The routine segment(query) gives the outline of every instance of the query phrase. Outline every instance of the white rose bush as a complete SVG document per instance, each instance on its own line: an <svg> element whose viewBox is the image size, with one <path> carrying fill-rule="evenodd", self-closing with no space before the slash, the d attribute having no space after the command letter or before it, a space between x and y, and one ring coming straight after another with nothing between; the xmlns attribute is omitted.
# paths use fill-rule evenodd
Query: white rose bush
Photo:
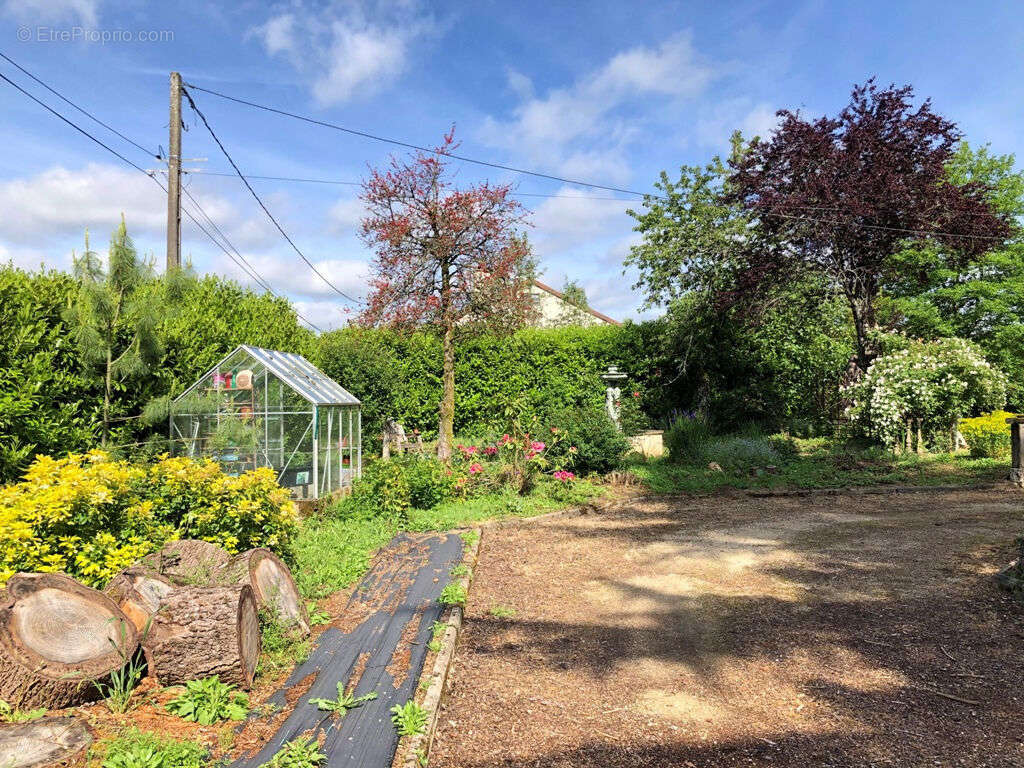
<svg viewBox="0 0 1024 768"><path fill-rule="evenodd" d="M843 391L848 403L845 413L854 432L899 450L914 423L930 444L946 441L953 434L959 419L981 412L1002 408L1006 398L1006 376L988 362L975 344L960 338L945 338L932 341L898 340L901 348L876 358L862 377Z"/></svg>

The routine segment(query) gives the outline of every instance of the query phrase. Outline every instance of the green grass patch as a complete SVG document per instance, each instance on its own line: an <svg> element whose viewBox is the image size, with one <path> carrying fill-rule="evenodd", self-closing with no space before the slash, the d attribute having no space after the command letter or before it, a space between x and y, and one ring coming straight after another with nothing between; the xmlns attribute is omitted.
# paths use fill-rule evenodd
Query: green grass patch
<svg viewBox="0 0 1024 768"><path fill-rule="evenodd" d="M723 471L708 468L705 464L680 463L665 459L631 462L627 468L655 493L710 493L723 488L752 489L802 489L896 485L920 486L939 485L971 485L992 482L1005 478L1009 468L1007 460L972 458L965 454L934 454L897 456L883 450L872 448L862 449L824 438L806 440L790 439L790 451L774 453L771 463L735 461L722 467ZM735 437L710 437L711 443L720 442L723 455L736 443ZM711 445L704 453L714 455L716 445ZM759 455L757 451L750 450L749 456ZM759 438L742 438L749 442Z"/></svg>
<svg viewBox="0 0 1024 768"><path fill-rule="evenodd" d="M294 546L294 560L293 575L303 596L308 599L318 599L349 586L361 577L368 569L373 553L402 530L417 532L446 531L490 520L511 517L530 517L582 503L601 494L602 488L586 481L577 481L570 490L555 481L541 483L528 496L520 496L511 492L489 494L465 500L445 502L431 509L411 509L407 511L408 521L385 517L337 517L328 512L308 519L302 525Z"/></svg>

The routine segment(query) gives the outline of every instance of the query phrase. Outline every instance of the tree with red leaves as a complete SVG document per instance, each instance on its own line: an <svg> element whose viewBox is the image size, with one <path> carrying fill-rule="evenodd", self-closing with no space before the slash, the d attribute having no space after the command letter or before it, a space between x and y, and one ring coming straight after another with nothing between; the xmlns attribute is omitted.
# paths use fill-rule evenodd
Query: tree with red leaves
<svg viewBox="0 0 1024 768"><path fill-rule="evenodd" d="M363 185L361 197L368 210L360 228L364 242L373 249L371 292L361 319L366 324L409 329L426 326L435 329L442 338L443 393L439 408L438 457L448 459L452 452L455 390L455 334L484 331L509 332L524 325L536 310L528 289L535 270L529 244L519 227L524 224L528 212L511 197L511 186L484 183L461 190L455 186L446 156L457 148L452 130L434 152L417 152L403 161L393 157L387 170L374 169Z"/></svg>
<svg viewBox="0 0 1024 768"><path fill-rule="evenodd" d="M871 80L853 88L850 103L836 116L807 121L797 112L779 111L780 125L767 141L754 140L748 148L731 160L727 199L745 211L755 229L742 251L734 294L742 295L810 273L822 276L847 299L857 334L857 364L863 371L874 357L871 338L876 325L875 303L882 285L891 277L896 263L892 258L907 240L931 241L949 250L961 266L977 255L998 246L1012 231L1005 216L992 209L987 199L989 189L978 183L954 184L945 170L962 135L955 125L933 111L929 99L915 109L911 86L880 88Z"/></svg>

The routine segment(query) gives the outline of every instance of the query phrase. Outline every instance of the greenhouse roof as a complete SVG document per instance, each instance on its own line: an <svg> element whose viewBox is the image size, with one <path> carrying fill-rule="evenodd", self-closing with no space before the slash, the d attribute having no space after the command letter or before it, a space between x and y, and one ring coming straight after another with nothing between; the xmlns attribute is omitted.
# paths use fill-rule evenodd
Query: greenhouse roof
<svg viewBox="0 0 1024 768"><path fill-rule="evenodd" d="M315 405L361 405L360 401L353 395L327 376L301 355L272 350L246 345L241 345L226 356L212 369L211 373L227 360L241 350L266 367L268 371L304 398ZM190 388L179 399L189 392Z"/></svg>

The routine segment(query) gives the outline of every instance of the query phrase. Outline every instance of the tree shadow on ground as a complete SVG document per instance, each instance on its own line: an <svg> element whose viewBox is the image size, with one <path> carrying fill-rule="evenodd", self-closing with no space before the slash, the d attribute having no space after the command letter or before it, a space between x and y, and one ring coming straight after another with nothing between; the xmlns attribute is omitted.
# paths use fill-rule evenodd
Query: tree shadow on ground
<svg viewBox="0 0 1024 768"><path fill-rule="evenodd" d="M729 514L713 512L696 526L659 509L607 516L607 524L581 528L568 523L546 524L555 533L628 548L658 541L667 558L701 550L712 560L742 551L784 548L790 558L757 566L758 575L782 585L784 594L769 594L753 580L748 591L712 584L668 590L632 579L600 579L595 586L619 596L624 610L603 613L600 621L574 622L470 616L459 653L465 657L497 655L516 668L548 667L553 673L578 668L600 682L628 672L633 664L650 661L682 664L704 690L727 699L731 694L727 670L743 663L772 661L784 669L791 658L817 658L825 672L798 681L843 726L834 732L770 734L703 744L666 736L648 745L592 737L580 745L521 759L503 758L464 763L479 768L586 765L605 766L815 765L830 766L909 765L1024 766L1024 745L1019 725L1024 703L1019 682L1024 676L1024 610L994 587L991 568L1012 557L1012 543L993 537L1004 525L975 516L957 514L958 526L922 508L906 515L867 510L879 518L850 521L833 515L827 503L820 509L823 526L767 525L761 539L742 528L757 514L731 515L731 530L718 530ZM887 684L873 686L848 678L848 663L874 672ZM775 532L787 534L782 545Z"/></svg>

